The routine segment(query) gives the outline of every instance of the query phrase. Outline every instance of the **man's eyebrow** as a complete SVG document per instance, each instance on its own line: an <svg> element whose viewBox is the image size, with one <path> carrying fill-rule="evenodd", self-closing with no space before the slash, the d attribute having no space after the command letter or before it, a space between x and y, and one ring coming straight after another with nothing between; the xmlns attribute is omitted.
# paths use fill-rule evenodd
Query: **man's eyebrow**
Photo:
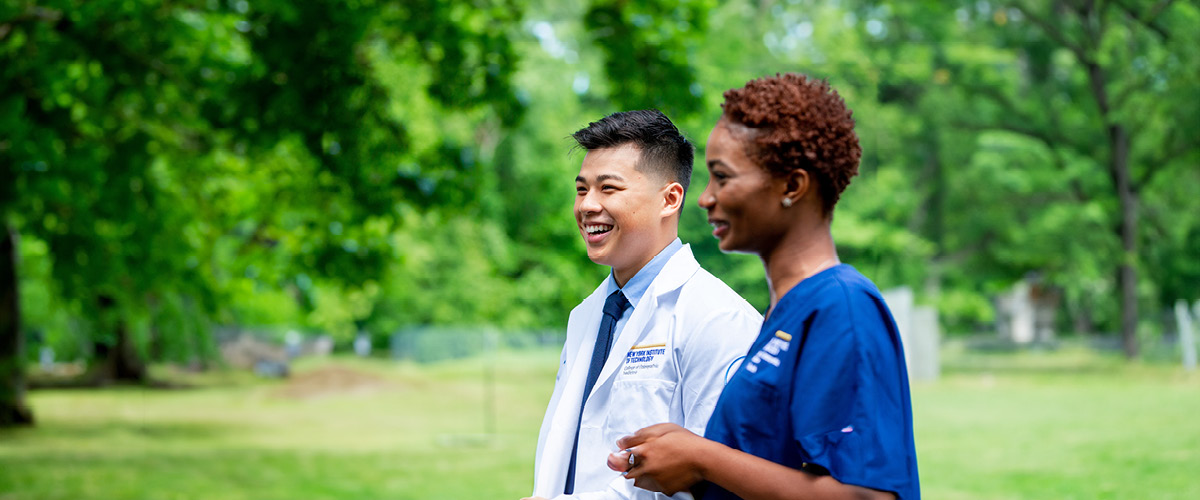
<svg viewBox="0 0 1200 500"><path fill-rule="evenodd" d="M718 159L713 159L715 160L708 160L706 163L708 168L710 169L718 165L726 165L722 160Z"/></svg>
<svg viewBox="0 0 1200 500"><path fill-rule="evenodd" d="M602 182L608 180L625 181L625 179L619 175L615 174L601 174L596 178L595 182ZM587 183L587 179L582 176L576 176L576 182Z"/></svg>

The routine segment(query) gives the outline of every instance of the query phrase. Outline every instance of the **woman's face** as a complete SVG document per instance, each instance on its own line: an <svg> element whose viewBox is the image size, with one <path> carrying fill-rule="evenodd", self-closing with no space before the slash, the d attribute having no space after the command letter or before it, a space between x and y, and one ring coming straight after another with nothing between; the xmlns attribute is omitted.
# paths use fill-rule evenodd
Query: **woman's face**
<svg viewBox="0 0 1200 500"><path fill-rule="evenodd" d="M737 126L724 119L718 121L708 139L705 155L710 180L698 199L699 206L708 211L708 220L713 228L713 234L719 241L719 247L726 252L742 252L762 255L777 244L786 226L781 213L783 194L785 190L784 181L772 175L746 154L747 138L744 132L730 130Z"/></svg>

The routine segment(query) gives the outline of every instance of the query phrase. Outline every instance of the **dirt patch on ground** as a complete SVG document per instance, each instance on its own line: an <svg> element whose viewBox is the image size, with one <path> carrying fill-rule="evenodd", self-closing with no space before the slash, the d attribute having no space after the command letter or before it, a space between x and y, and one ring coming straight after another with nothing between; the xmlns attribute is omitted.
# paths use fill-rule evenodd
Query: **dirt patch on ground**
<svg viewBox="0 0 1200 500"><path fill-rule="evenodd" d="M343 367L331 366L296 374L289 378L287 382L273 391L273 395L281 397L296 399L304 399L355 393L373 392L388 388L389 382L375 375Z"/></svg>

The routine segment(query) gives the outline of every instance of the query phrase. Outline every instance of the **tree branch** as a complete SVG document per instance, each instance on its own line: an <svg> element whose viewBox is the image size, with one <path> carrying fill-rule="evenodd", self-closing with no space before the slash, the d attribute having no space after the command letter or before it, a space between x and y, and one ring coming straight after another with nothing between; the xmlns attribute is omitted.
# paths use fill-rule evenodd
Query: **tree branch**
<svg viewBox="0 0 1200 500"><path fill-rule="evenodd" d="M38 22L57 22L62 16L62 11L44 7L34 6L29 6L22 14L13 18L8 22L0 24L0 41L5 39L15 25L31 21Z"/></svg>
<svg viewBox="0 0 1200 500"><path fill-rule="evenodd" d="M1038 141L1046 148L1053 158L1055 166L1059 171L1064 172L1068 169L1059 147L1066 147L1079 155L1087 157L1085 153L1067 142L1055 137L1033 129L1014 124L1003 123L988 125L958 121L951 124L952 126L974 131L1003 131L1017 134ZM1085 189L1078 181L1073 179L1070 183L1071 190L1077 200L1082 201L1088 200Z"/></svg>
<svg viewBox="0 0 1200 500"><path fill-rule="evenodd" d="M40 7L32 7L22 16L17 18L18 21L35 19L39 21L51 23L51 26L63 36L78 45L86 55L93 59L99 59L93 54L100 53L114 53L123 58L136 63L153 72L157 73L178 86L184 91L194 93L197 89L193 82L183 77L159 59L131 51L123 44L102 35L93 39L81 35L77 30L73 29L73 24L69 19L64 21L61 11ZM5 28L7 25L0 25L0 34L6 34Z"/></svg>
<svg viewBox="0 0 1200 500"><path fill-rule="evenodd" d="M1156 22L1162 13L1173 3L1173 0L1161 0L1146 13L1140 14L1122 0L1116 0L1114 3L1132 19L1138 23L1155 32L1164 41L1170 39L1170 34L1161 26Z"/></svg>
<svg viewBox="0 0 1200 500"><path fill-rule="evenodd" d="M1072 142L1068 136L1055 133L1064 129L1056 125L1042 130L1034 129L1027 124L1039 123L1035 116L1020 113L1018 104L992 86L985 86L963 85L967 90L973 94L989 98L997 105L1015 117L1015 119L992 127L999 128L1029 136L1045 143L1049 147L1064 146L1082 156L1090 156L1091 152L1087 150L1087 145L1082 145ZM1052 121L1057 121L1057 113L1046 113Z"/></svg>
<svg viewBox="0 0 1200 500"><path fill-rule="evenodd" d="M952 253L944 254L937 256L932 259L931 265L935 266L960 265L973 255L977 253L983 252L992 247L992 243L996 240L996 235L994 231L987 231L975 242L956 250Z"/></svg>
<svg viewBox="0 0 1200 500"><path fill-rule="evenodd" d="M1019 125L1006 123L992 124L982 124L963 121L956 121L951 124L956 127L960 127L968 130L980 132L991 131L1002 131L1009 132L1028 137L1042 143L1047 147L1052 149L1062 142L1053 137L1037 130Z"/></svg>
<svg viewBox="0 0 1200 500"><path fill-rule="evenodd" d="M1063 47L1068 49L1078 58L1081 63L1089 63L1093 60L1086 52L1082 46L1069 40L1060 28L1053 25L1047 20L1034 13L1030 8L1018 2L1012 4L1027 18L1043 30L1045 34Z"/></svg>
<svg viewBox="0 0 1200 500"><path fill-rule="evenodd" d="M1103 44L1103 39L1108 27L1104 14L1107 9L1107 2L1104 0L1095 0L1090 6L1089 12L1090 16L1088 25L1092 27L1090 47L1099 47Z"/></svg>
<svg viewBox="0 0 1200 500"><path fill-rule="evenodd" d="M1176 147L1161 156L1150 159L1147 163L1147 167L1136 180L1132 187L1136 191L1138 191L1152 180L1157 173L1163 170L1167 166L1190 153L1194 153L1196 149L1196 144L1185 140L1178 143Z"/></svg>
<svg viewBox="0 0 1200 500"><path fill-rule="evenodd" d="M1135 81L1130 83L1120 90L1120 92L1113 96L1111 104L1114 109L1122 109L1133 95L1143 93L1150 85L1152 72L1144 72L1137 75Z"/></svg>

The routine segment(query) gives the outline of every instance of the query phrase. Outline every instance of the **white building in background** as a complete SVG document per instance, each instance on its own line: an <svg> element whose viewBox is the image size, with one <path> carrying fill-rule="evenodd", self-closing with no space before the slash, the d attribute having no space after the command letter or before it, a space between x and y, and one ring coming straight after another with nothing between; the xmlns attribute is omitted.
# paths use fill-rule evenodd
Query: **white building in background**
<svg viewBox="0 0 1200 500"><path fill-rule="evenodd" d="M1054 327L1060 295L1056 288L1044 285L1038 277L1032 276L1018 281L1006 292L996 298L996 326L999 337L1019 345L1025 345L1033 343L1052 343L1055 339Z"/></svg>
<svg viewBox="0 0 1200 500"><path fill-rule="evenodd" d="M908 287L900 287L883 292L883 296L896 322L904 348L905 360L910 380L934 380L940 376L940 329L936 307L915 305L913 290Z"/></svg>

